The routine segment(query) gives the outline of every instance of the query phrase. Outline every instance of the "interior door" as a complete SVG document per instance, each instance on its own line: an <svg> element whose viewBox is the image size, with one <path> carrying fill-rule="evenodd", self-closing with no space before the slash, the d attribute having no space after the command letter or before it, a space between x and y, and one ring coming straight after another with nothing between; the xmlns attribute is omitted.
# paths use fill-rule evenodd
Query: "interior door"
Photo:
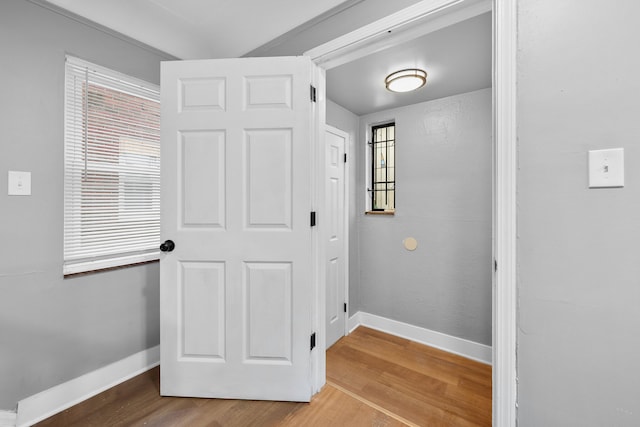
<svg viewBox="0 0 640 427"><path fill-rule="evenodd" d="M325 203L328 216L325 234L326 254L326 269L325 274L326 282L326 347L328 348L345 335L346 325L347 297L345 293L347 264L346 260L345 193L345 168L346 160L345 153L347 134L334 128L328 126L325 134L326 190L326 196Z"/></svg>
<svg viewBox="0 0 640 427"><path fill-rule="evenodd" d="M314 307L314 250L310 213L313 203L314 143L317 130L318 111L310 96L310 87L316 71L314 64L306 57L291 58L257 58L167 62L162 65L162 237L175 243L165 245L160 265L161 307L161 395L274 400L309 401L313 391L310 340Z"/></svg>

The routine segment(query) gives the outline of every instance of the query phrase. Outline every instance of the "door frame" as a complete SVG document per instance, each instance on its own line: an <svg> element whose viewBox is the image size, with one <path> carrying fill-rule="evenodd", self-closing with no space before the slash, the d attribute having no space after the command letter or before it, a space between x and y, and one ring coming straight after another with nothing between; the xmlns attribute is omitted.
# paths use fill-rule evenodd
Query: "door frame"
<svg viewBox="0 0 640 427"><path fill-rule="evenodd" d="M347 311L345 312L343 329L345 337L349 332L349 314L348 310L349 306L349 204L350 200L349 187L350 184L349 177L350 166L349 155L350 138L348 133L338 128L325 124L325 133L330 132L345 139L345 155L347 155L347 160L344 164L344 177L343 181L344 193L344 207L343 216L344 226L343 235L345 236L343 245L344 275L344 300L347 305Z"/></svg>
<svg viewBox="0 0 640 427"><path fill-rule="evenodd" d="M517 215L516 196L517 156L516 137L516 102L517 0L424 0L345 35L303 53L326 70L428 33L487 11L491 10L493 21L492 29L493 63L492 84L493 116L493 215L492 246L494 258L492 319L493 323L493 426L503 427L516 425L517 386L516 355L516 295L517 239L516 219Z"/></svg>
<svg viewBox="0 0 640 427"><path fill-rule="evenodd" d="M313 146L310 172L312 179L312 196L313 204L311 208L311 212L318 212L320 217L317 222L317 226L312 228L312 244L315 255L313 266L313 276L315 280L313 284L313 294L315 299L311 302L312 332L316 332L316 345L311 354L312 395L318 393L326 382L326 306L325 271L326 253L323 249L324 245L324 223L322 219L326 203L325 190L325 142L326 104L326 77L325 70L320 66L316 66L310 77L312 87L316 88L317 99L312 104L314 110L311 115L318 120L313 120L311 137Z"/></svg>

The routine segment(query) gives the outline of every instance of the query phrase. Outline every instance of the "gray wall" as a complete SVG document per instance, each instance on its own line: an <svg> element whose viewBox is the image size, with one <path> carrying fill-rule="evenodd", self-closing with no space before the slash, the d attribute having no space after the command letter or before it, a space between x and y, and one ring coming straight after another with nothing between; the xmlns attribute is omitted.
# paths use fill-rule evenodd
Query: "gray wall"
<svg viewBox="0 0 640 427"><path fill-rule="evenodd" d="M609 3L579 0L518 1L518 89L517 102L519 171L517 177L518 227L518 425L522 427L555 426L640 426L640 167L640 57L638 53L640 4L637 0L621 0ZM625 148L625 187L617 189L587 189L587 150L617 147Z"/></svg>
<svg viewBox="0 0 640 427"><path fill-rule="evenodd" d="M491 242L491 88L364 116L360 120L360 139L364 138L366 126L395 118L396 125L396 210L394 216L365 215L365 144L360 140L358 150L357 214L358 218L360 274L359 289L351 291L357 296L358 306L352 308L491 346L492 315L491 270L492 261ZM408 236L418 240L418 248L412 252L405 250L402 242Z"/></svg>
<svg viewBox="0 0 640 427"><path fill-rule="evenodd" d="M306 51L400 10L418 2L421 0L345 0L344 3L308 23L302 25L250 52L244 56L276 56L301 55Z"/></svg>
<svg viewBox="0 0 640 427"><path fill-rule="evenodd" d="M58 14L25 0L3 0L0 4L0 81L2 85L0 97L0 234L2 241L0 252L0 409L13 409L19 400L145 349L159 344L159 279L157 263L114 271L63 279L63 94L65 53L69 53L154 83L159 83L161 55ZM8 170L32 171L32 197L6 196Z"/></svg>
<svg viewBox="0 0 640 427"><path fill-rule="evenodd" d="M349 185L348 195L349 199L349 263L349 307L348 311L350 316L357 312L358 302L360 298L358 292L360 288L359 231L357 221L359 214L357 207L357 175L358 171L357 162L357 153L359 125L359 117L348 110L329 100L327 102L326 123L349 134L349 146L346 150L348 155L349 175L348 177Z"/></svg>

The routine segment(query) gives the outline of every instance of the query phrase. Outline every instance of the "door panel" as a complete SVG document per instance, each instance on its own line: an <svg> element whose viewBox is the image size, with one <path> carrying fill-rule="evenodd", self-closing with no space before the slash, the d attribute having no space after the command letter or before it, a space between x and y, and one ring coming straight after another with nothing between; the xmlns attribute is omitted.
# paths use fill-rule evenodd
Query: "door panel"
<svg viewBox="0 0 640 427"><path fill-rule="evenodd" d="M248 186L246 192L248 199L246 204L248 211L245 216L249 219L247 227L291 229L292 206L292 129L262 129L245 131L245 165L244 169L248 175L245 180Z"/></svg>
<svg viewBox="0 0 640 427"><path fill-rule="evenodd" d="M317 258L308 216L313 204L312 194L315 130L318 113L309 99L309 86L315 71L310 59L301 58L260 58L166 62L162 69L162 236L175 241L176 249L161 256L161 395L182 396L309 401L312 393L312 371L309 338L312 332L311 314L314 310L314 262Z"/></svg>
<svg viewBox="0 0 640 427"><path fill-rule="evenodd" d="M252 109L268 108L275 109L279 108L291 110L293 108L292 89L292 84L293 76L289 75L281 76L257 76L247 77L245 80L246 87L245 91L247 95L246 100L246 109Z"/></svg>
<svg viewBox="0 0 640 427"><path fill-rule="evenodd" d="M182 348L179 352L181 358L188 358L209 359L221 361L225 360L225 330L224 326L225 312L225 283L224 264L216 262L181 263L181 275L179 285L179 294L180 300L178 304L181 319L178 345Z"/></svg>
<svg viewBox="0 0 640 427"><path fill-rule="evenodd" d="M250 361L261 361L266 363L291 364L292 322L292 267L290 263L246 263L245 286L246 291L245 314L248 318L244 323L249 327L245 334L248 338L248 345L246 359Z"/></svg>
<svg viewBox="0 0 640 427"><path fill-rule="evenodd" d="M199 112L206 111L222 111L226 110L226 80L223 78L182 78L178 81L180 90L179 95L179 105L178 109L179 113L191 111Z"/></svg>
<svg viewBox="0 0 640 427"><path fill-rule="evenodd" d="M326 341L327 349L346 333L346 314L343 307L347 303L346 290L346 277L347 265L346 261L345 186L345 165L344 158L347 136L342 132L329 127L325 134L326 156L326 207L328 216L327 230L325 234L326 255Z"/></svg>
<svg viewBox="0 0 640 427"><path fill-rule="evenodd" d="M225 179L226 172L225 163L225 133L221 131L196 131L192 132L180 132L182 162L178 167L181 180L182 200L182 226L187 227L192 226L224 228L224 221L226 208Z"/></svg>
<svg viewBox="0 0 640 427"><path fill-rule="evenodd" d="M340 282L339 277L340 267L339 269L340 260L336 257L328 260L326 276L327 280L326 321L330 330L332 326L339 329L338 325L341 321L341 314L344 300L343 295L340 294L339 284ZM338 338L333 337L327 341L328 346L330 346L341 336L339 331L333 331L331 335L338 336Z"/></svg>

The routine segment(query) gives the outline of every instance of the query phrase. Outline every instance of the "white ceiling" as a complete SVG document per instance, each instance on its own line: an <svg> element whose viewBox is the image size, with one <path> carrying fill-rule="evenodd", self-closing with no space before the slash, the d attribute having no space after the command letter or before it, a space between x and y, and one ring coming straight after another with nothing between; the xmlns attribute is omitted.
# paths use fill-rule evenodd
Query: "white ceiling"
<svg viewBox="0 0 640 427"><path fill-rule="evenodd" d="M160 0L46 0L50 3L142 42L181 59L194 59L239 57L343 3L344 0Z"/></svg>
<svg viewBox="0 0 640 427"><path fill-rule="evenodd" d="M492 56L491 51L491 13L489 12L444 28L400 45L356 60L327 71L327 94L328 98L356 114L361 115L491 87ZM405 68L420 68L427 72L427 85L413 92L405 93L394 93L385 89L384 78L391 73Z"/></svg>
<svg viewBox="0 0 640 427"><path fill-rule="evenodd" d="M247 56L299 55L334 38L419 1L414 0L305 0L47 0L36 0L47 2L181 59L219 58ZM486 13L431 33L404 44L331 69L327 71L327 86L328 98L359 115L435 99L489 87L491 83L491 13ZM384 77L393 71L414 66L423 67L428 73L427 85L418 91L405 94L394 94L384 89Z"/></svg>

